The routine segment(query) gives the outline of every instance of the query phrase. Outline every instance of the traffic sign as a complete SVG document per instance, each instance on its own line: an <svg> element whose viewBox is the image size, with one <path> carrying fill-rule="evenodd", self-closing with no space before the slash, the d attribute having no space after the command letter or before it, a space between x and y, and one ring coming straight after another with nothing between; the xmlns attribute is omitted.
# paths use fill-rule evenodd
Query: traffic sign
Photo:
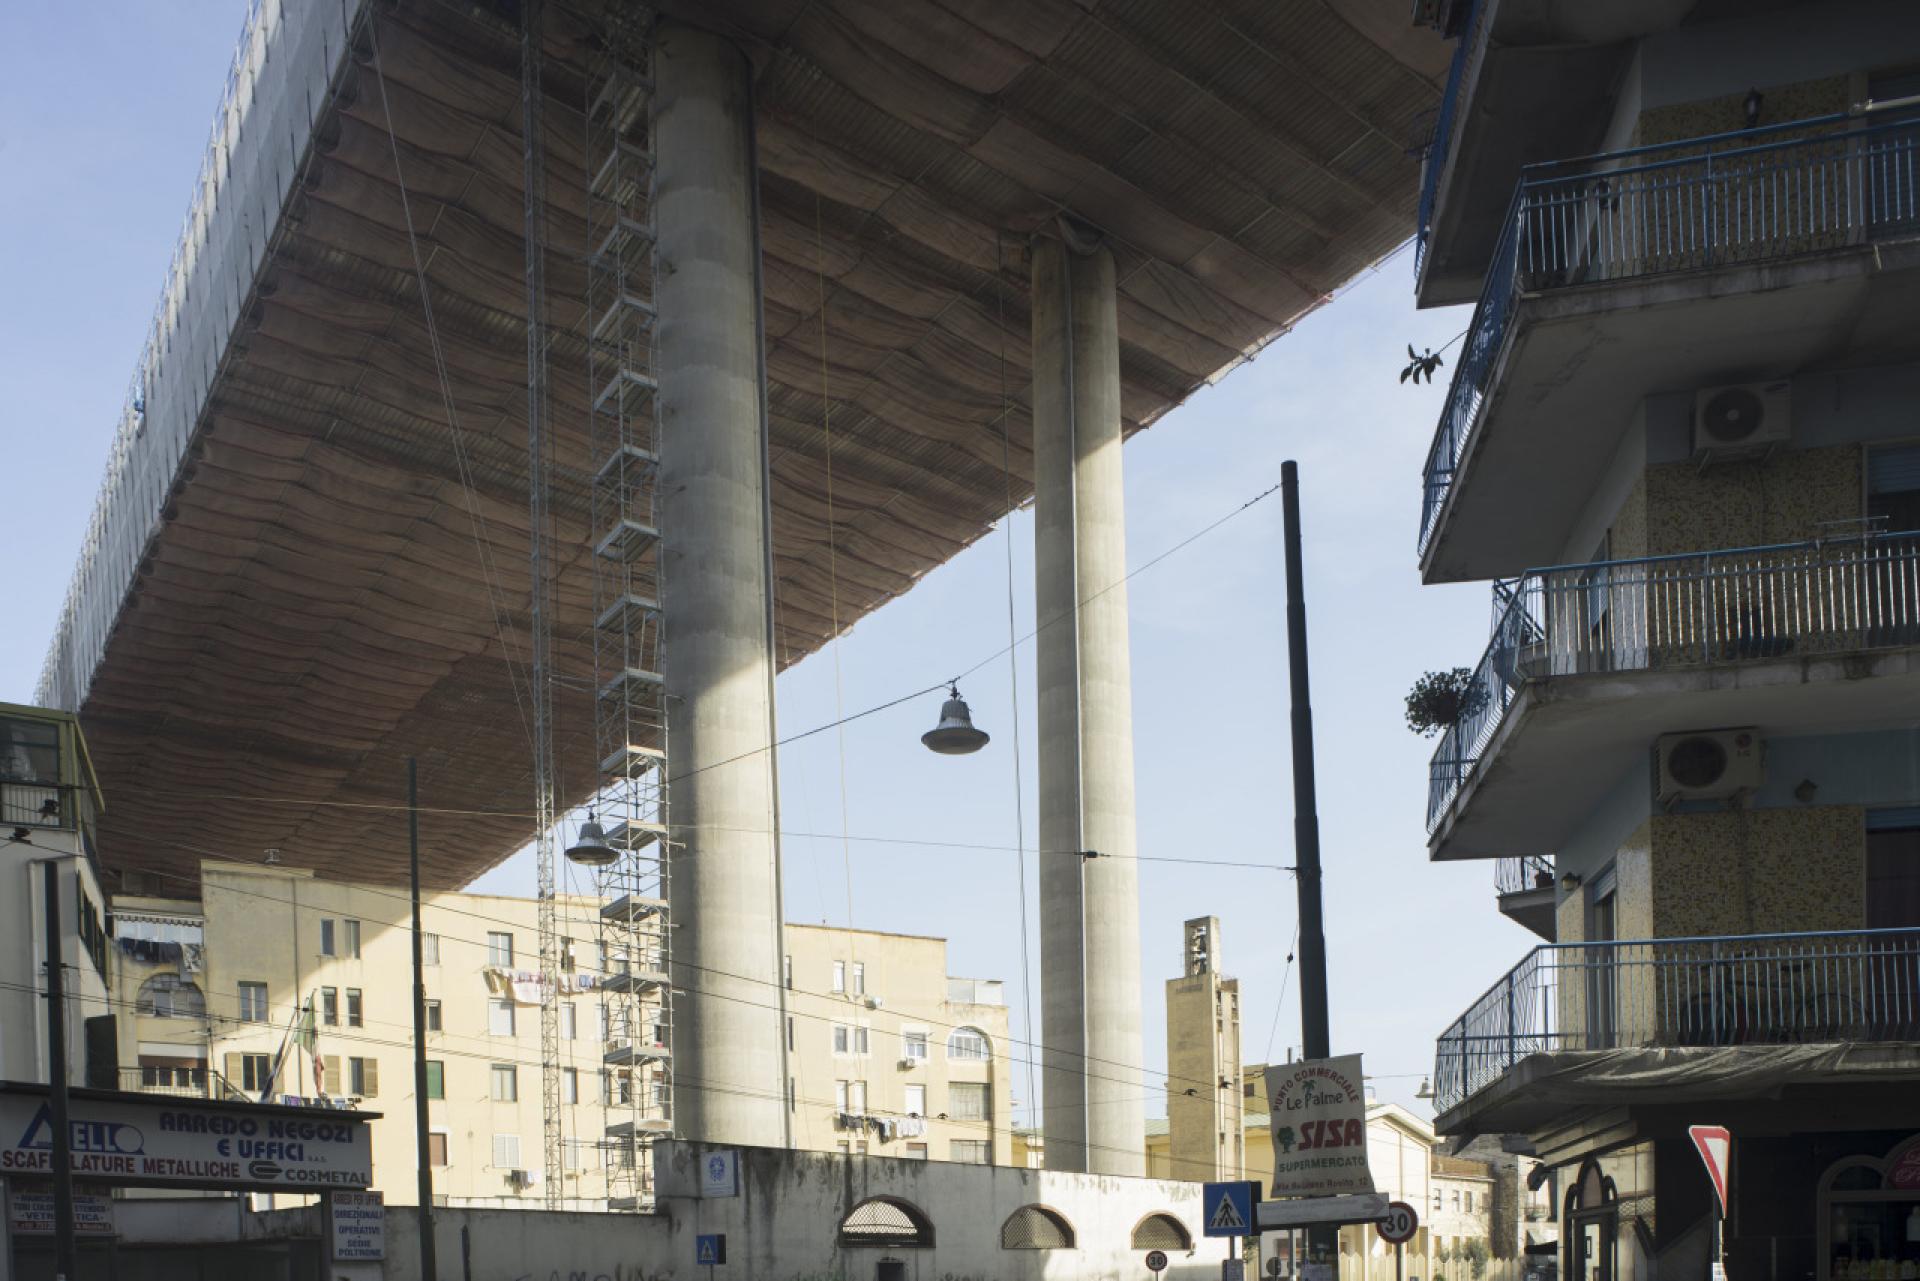
<svg viewBox="0 0 1920 1281"><path fill-rule="evenodd" d="M1148 1252L1145 1258L1146 1267L1157 1276L1168 1266L1168 1257L1164 1251L1156 1249Z"/></svg>
<svg viewBox="0 0 1920 1281"><path fill-rule="evenodd" d="M1725 1126L1695 1125L1689 1127L1688 1134L1703 1160L1714 1189L1723 1216L1728 1214L1730 1132Z"/></svg>
<svg viewBox="0 0 1920 1281"><path fill-rule="evenodd" d="M1203 1189L1203 1234L1210 1237L1236 1237L1256 1234L1254 1206L1259 1202L1259 1183L1241 1181L1237 1182L1205 1183Z"/></svg>
<svg viewBox="0 0 1920 1281"><path fill-rule="evenodd" d="M1267 1260L1265 1269L1268 1277L1278 1279L1283 1269L1283 1261L1277 1254Z"/></svg>
<svg viewBox="0 0 1920 1281"><path fill-rule="evenodd" d="M1222 1260L1222 1281L1245 1281L1244 1259L1237 1257L1233 1257Z"/></svg>
<svg viewBox="0 0 1920 1281"><path fill-rule="evenodd" d="M1410 1204L1400 1201L1391 1201L1388 1206L1386 1216L1375 1224L1380 1237L1388 1243L1398 1245L1408 1242L1415 1236L1419 1223L1417 1212Z"/></svg>
<svg viewBox="0 0 1920 1281"><path fill-rule="evenodd" d="M726 1264L726 1238L724 1234L703 1234L696 1236L696 1265L709 1267Z"/></svg>

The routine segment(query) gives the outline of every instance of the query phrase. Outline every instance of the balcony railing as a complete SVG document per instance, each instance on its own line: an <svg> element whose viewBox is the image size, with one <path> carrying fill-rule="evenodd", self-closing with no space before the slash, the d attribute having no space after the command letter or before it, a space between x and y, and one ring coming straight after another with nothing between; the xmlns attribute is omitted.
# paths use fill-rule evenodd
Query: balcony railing
<svg viewBox="0 0 1920 1281"><path fill-rule="evenodd" d="M1436 829L1527 681L1585 673L1662 670L1732 662L1825 655L1920 644L1920 532L1847 537L1759 548L1556 567L1494 583L1494 634L1470 681L1465 714L1442 737L1430 763L1428 831Z"/></svg>
<svg viewBox="0 0 1920 1281"><path fill-rule="evenodd" d="M1773 262L1823 252L1871 237L1920 233L1920 120L1864 125L1841 115L1529 167L1523 172L1486 277L1425 465L1418 551L1424 555L1473 431L1519 294L1580 284L1631 279L1737 263Z"/></svg>
<svg viewBox="0 0 1920 1281"><path fill-rule="evenodd" d="M1472 0L1450 63L1447 81L1435 120L1434 130L1425 150L1415 238L1415 275L1417 280L1423 264L1431 231L1440 178L1447 165L1458 108L1469 78L1470 64L1476 63L1484 48L1484 22L1494 7L1495 0Z"/></svg>
<svg viewBox="0 0 1920 1281"><path fill-rule="evenodd" d="M1495 871L1496 893L1502 896L1553 888L1555 876L1552 859L1541 856L1498 858Z"/></svg>
<svg viewBox="0 0 1920 1281"><path fill-rule="evenodd" d="M203 1098L216 1097L209 1091L210 1081L220 1084L219 1074L204 1067L141 1066L120 1069L120 1088L124 1090L181 1097Z"/></svg>
<svg viewBox="0 0 1920 1281"><path fill-rule="evenodd" d="M1683 1047L1920 1040L1920 928L1545 945L1536 948L1441 1035L1436 1044L1435 1107L1442 1112L1459 1105L1534 1054L1639 1047Z"/></svg>
<svg viewBox="0 0 1920 1281"><path fill-rule="evenodd" d="M0 775L0 823L8 827L25 827L73 830L79 818L78 788L71 785Z"/></svg>

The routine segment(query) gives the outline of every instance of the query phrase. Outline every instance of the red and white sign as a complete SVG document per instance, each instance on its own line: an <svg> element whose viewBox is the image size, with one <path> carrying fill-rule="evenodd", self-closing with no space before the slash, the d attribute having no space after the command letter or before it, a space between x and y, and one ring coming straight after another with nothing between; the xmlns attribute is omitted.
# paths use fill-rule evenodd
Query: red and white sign
<svg viewBox="0 0 1920 1281"><path fill-rule="evenodd" d="M1376 1229L1381 1238L1388 1243L1399 1245L1411 1240L1417 1232L1419 1221L1415 1208L1406 1202L1394 1201L1389 1203L1387 1216L1377 1222Z"/></svg>
<svg viewBox="0 0 1920 1281"><path fill-rule="evenodd" d="M1688 1134L1699 1153L1714 1187L1723 1217L1728 1213L1730 1168L1729 1161L1731 1134L1725 1126L1696 1125L1689 1127Z"/></svg>

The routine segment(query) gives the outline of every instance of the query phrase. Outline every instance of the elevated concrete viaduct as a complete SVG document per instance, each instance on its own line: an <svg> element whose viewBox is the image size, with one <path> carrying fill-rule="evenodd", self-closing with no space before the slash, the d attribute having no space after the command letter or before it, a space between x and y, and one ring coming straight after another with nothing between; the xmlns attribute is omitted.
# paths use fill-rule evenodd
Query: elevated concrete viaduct
<svg viewBox="0 0 1920 1281"><path fill-rule="evenodd" d="M762 998L779 983L771 677L983 535L1014 501L1036 501L1039 618L1070 617L1038 639L1042 846L1051 851L1135 852L1125 589L1086 599L1124 574L1121 442L1279 335L1410 233L1421 142L1449 50L1390 0L669 0L654 35L652 257L668 723L684 856L673 887L676 963L755 1000L676 1000L680 1070L708 1087L682 1095L680 1132L734 1143L781 1145L779 1022ZM265 0L249 23L39 695L81 713L110 805L101 847L110 868L178 894L203 855L251 859L276 846L328 874L373 881L404 877L403 757L420 759L428 879L460 885L527 841L531 760L520 711L528 615L519 10L511 0ZM586 127L594 65L637 6L553 0L540 35L549 225L556 716L561 800L578 803L595 789L590 419ZM1141 1145L1138 901L1133 860L1053 853L1042 868L1048 1162L1058 1168L1139 1174ZM821 417L832 408L831 510Z"/></svg>

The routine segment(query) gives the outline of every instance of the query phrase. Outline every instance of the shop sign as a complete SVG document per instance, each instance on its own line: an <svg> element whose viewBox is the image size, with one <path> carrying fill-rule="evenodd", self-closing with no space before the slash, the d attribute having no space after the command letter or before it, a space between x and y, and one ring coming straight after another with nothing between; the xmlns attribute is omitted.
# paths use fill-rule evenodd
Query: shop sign
<svg viewBox="0 0 1920 1281"><path fill-rule="evenodd" d="M1268 1190L1269 1197L1325 1196L1374 1192L1367 1156L1366 1103L1360 1054L1268 1066L1265 1078L1270 1100L1274 1167Z"/></svg>
<svg viewBox="0 0 1920 1281"><path fill-rule="evenodd" d="M1909 1142L1887 1169L1884 1179L1886 1187L1901 1190L1920 1190L1920 1138Z"/></svg>
<svg viewBox="0 0 1920 1281"><path fill-rule="evenodd" d="M54 1195L51 1184L16 1182L9 1186L7 1196L9 1216L14 1234L51 1235L55 1229ZM112 1199L103 1192L76 1190L73 1198L76 1233L90 1236L112 1236L115 1230Z"/></svg>
<svg viewBox="0 0 1920 1281"><path fill-rule="evenodd" d="M262 1107L184 1106L163 1102L75 1097L69 1104L69 1131L74 1175L110 1185L180 1186L217 1189L321 1191L367 1187L372 1180L369 1126L361 1117ZM47 1178L52 1169L53 1130L45 1091L0 1093L0 1176Z"/></svg>
<svg viewBox="0 0 1920 1281"><path fill-rule="evenodd" d="M330 1196L331 1217L332 1258L336 1261L378 1261L384 1259L385 1215L382 1192L335 1192Z"/></svg>

